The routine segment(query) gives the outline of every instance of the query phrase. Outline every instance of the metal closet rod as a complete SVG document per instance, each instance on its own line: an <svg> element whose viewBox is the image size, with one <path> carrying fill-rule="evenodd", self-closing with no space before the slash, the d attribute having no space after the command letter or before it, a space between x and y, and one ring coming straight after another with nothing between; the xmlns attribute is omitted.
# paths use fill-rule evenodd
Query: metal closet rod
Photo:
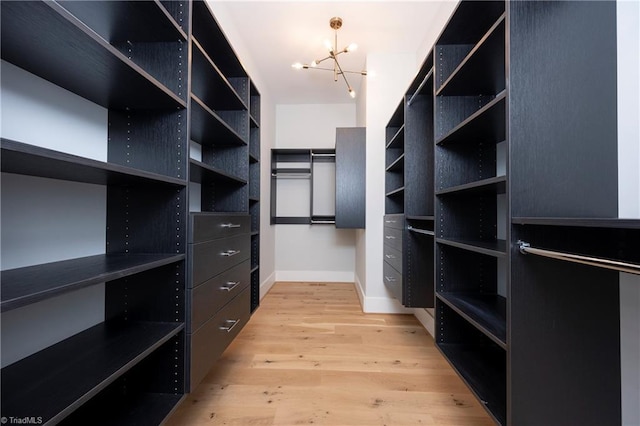
<svg viewBox="0 0 640 426"><path fill-rule="evenodd" d="M271 176L273 177L287 179L309 179L312 175L309 173L302 174L290 173L272 173Z"/></svg>
<svg viewBox="0 0 640 426"><path fill-rule="evenodd" d="M312 151L311 156L324 157L335 157L335 153L313 153Z"/></svg>
<svg viewBox="0 0 640 426"><path fill-rule="evenodd" d="M600 258L580 255L561 252L553 251L531 247L529 243L522 241L518 241L519 251L523 254L532 254L571 262L584 264L607 269L611 269L636 275L640 275L640 265L626 262L623 262Z"/></svg>
<svg viewBox="0 0 640 426"><path fill-rule="evenodd" d="M412 232L428 235L433 236L435 236L435 232L430 230L426 230L418 228L416 228L412 226L408 226L408 228L407 229Z"/></svg>

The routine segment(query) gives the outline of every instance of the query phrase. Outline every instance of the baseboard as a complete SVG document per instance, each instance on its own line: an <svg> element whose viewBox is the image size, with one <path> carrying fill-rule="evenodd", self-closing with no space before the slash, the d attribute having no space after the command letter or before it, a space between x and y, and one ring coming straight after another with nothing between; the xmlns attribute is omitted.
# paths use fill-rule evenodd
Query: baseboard
<svg viewBox="0 0 640 426"><path fill-rule="evenodd" d="M264 299L263 298L268 292L275 283L275 272L271 274L260 284L260 300Z"/></svg>
<svg viewBox="0 0 640 426"><path fill-rule="evenodd" d="M282 282L354 282L355 274L351 271L275 271L275 281Z"/></svg>
<svg viewBox="0 0 640 426"><path fill-rule="evenodd" d="M364 313L365 298L365 294L363 289L362 284L358 276L356 274L354 281L355 286L357 295L358 296L361 308Z"/></svg>
<svg viewBox="0 0 640 426"><path fill-rule="evenodd" d="M366 313L377 313L400 314L413 314L413 309L406 308L394 298L382 297L364 297L363 310Z"/></svg>
<svg viewBox="0 0 640 426"><path fill-rule="evenodd" d="M414 315L427 331L431 336L435 338L435 321L433 317L429 312L422 308L415 308L414 311Z"/></svg>

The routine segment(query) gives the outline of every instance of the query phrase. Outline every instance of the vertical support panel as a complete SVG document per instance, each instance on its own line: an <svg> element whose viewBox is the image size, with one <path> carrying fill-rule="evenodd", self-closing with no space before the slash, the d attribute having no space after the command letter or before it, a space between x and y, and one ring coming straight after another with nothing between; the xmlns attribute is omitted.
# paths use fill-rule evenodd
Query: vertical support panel
<svg viewBox="0 0 640 426"><path fill-rule="evenodd" d="M511 149L512 216L559 217L617 217L617 133L616 108L616 2L601 1L579 2L519 2L510 2L510 38L509 129Z"/></svg>
<svg viewBox="0 0 640 426"><path fill-rule="evenodd" d="M365 228L365 214L366 192L365 188L366 166L366 158L365 153L366 145L366 128L336 128L336 165L335 169L336 173L335 206L336 228Z"/></svg>

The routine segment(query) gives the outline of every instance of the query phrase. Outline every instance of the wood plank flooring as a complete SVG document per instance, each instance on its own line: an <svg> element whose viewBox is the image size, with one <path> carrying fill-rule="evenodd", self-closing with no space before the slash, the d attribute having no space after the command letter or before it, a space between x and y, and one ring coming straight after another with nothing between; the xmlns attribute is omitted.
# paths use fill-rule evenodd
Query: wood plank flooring
<svg viewBox="0 0 640 426"><path fill-rule="evenodd" d="M435 347L432 338L412 315L367 314L362 313L353 283L286 283L274 284L248 323L196 390L189 395L167 422L167 426L202 425L364 425L433 425L488 426L494 423Z"/></svg>

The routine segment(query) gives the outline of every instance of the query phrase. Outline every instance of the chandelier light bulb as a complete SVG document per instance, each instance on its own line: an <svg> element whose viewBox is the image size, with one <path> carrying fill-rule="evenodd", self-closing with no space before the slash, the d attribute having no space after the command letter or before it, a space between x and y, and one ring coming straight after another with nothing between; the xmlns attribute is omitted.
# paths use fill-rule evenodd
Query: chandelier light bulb
<svg viewBox="0 0 640 426"><path fill-rule="evenodd" d="M333 47L331 43L328 39L325 39L324 42L325 47L331 52L333 51Z"/></svg>
<svg viewBox="0 0 640 426"><path fill-rule="evenodd" d="M319 63L315 60L311 62L310 66L312 67L316 67L318 64Z"/></svg>
<svg viewBox="0 0 640 426"><path fill-rule="evenodd" d="M358 46L356 43L350 43L345 49L346 52L351 52L356 50Z"/></svg>
<svg viewBox="0 0 640 426"><path fill-rule="evenodd" d="M303 68L303 64L302 64L298 62L297 62L293 64L292 63L291 67L297 70L299 70Z"/></svg>
<svg viewBox="0 0 640 426"><path fill-rule="evenodd" d="M352 98L355 98L356 96L356 95L355 91L351 88L349 88L349 93Z"/></svg>

